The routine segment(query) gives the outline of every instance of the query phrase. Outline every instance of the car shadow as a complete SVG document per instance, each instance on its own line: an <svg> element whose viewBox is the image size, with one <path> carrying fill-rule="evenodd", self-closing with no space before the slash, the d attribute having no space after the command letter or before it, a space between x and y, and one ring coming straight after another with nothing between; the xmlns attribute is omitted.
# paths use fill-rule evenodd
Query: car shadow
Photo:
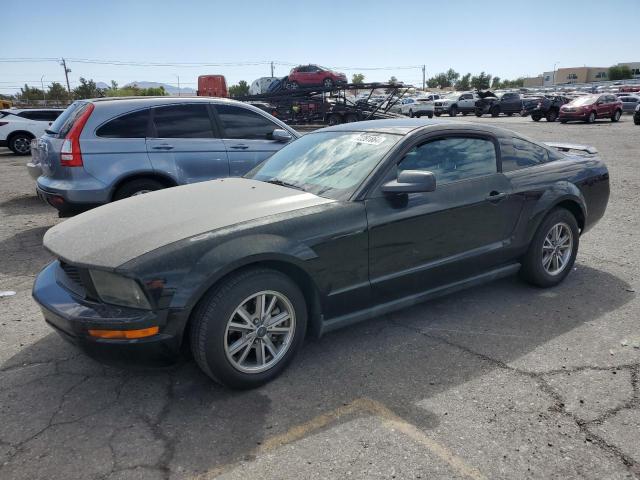
<svg viewBox="0 0 640 480"><path fill-rule="evenodd" d="M54 212L53 208L49 206L37 197L35 193L32 195L26 195L15 197L0 203L0 211L6 215L10 216L17 215L40 215Z"/></svg>
<svg viewBox="0 0 640 480"><path fill-rule="evenodd" d="M115 369L92 361L52 333L26 348L0 365L0 446L8 445L0 475L8 478L47 467L50 458L58 458L57 478L92 478L109 473L109 469L132 468L136 465L171 473L173 478L188 478L232 462L250 459L266 440L363 396L384 404L422 429L433 429L439 424L436 416L414 404L449 390L526 355L562 335L619 308L633 298L629 285L614 275L579 264L564 284L552 290L536 289L510 278L403 310L310 340L283 376L256 390L235 392L214 384L188 359L172 367L160 369Z"/></svg>
<svg viewBox="0 0 640 480"><path fill-rule="evenodd" d="M44 235L51 226L43 226L20 231L12 236L0 241L0 250L3 254L2 262L0 260L0 273L10 276L34 276L41 270L44 265L50 261L52 257L46 250L42 248L42 240Z"/></svg>

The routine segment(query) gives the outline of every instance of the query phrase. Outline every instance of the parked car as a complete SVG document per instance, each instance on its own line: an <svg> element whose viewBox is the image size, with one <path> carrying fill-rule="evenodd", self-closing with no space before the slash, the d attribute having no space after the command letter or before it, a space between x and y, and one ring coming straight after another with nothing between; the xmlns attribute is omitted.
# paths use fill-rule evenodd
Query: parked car
<svg viewBox="0 0 640 480"><path fill-rule="evenodd" d="M630 95L618 97L622 103L622 107L623 113L627 113L634 114L636 107L640 101L640 96Z"/></svg>
<svg viewBox="0 0 640 480"><path fill-rule="evenodd" d="M601 94L599 95L592 95L582 96L575 99L561 107L559 118L561 123L566 123L569 121L583 121L587 123L593 123L596 119L603 118L609 118L613 122L617 122L621 117L623 105L619 98L612 94Z"/></svg>
<svg viewBox="0 0 640 480"><path fill-rule="evenodd" d="M610 192L607 167L592 148L559 144L552 148L503 129L482 125L404 119L353 123L314 131L292 142L242 178L221 179L150 193L105 206L58 224L44 235L44 247L56 257L38 276L32 290L48 324L92 355L135 362L177 356L183 343L189 346L198 365L212 378L235 388L255 387L277 377L300 348L307 333L314 336L473 285L519 272L526 281L543 288L557 285L571 272L582 233L588 231L604 214Z"/></svg>
<svg viewBox="0 0 640 480"><path fill-rule="evenodd" d="M257 107L231 100L203 97L139 98L99 99L74 102L36 143L32 156L32 163L41 166L42 174L37 181L37 193L63 215L73 213L124 198L169 187L229 176L241 176L299 135L285 124Z"/></svg>
<svg viewBox="0 0 640 480"><path fill-rule="evenodd" d="M399 113L401 113L410 117L416 117L427 116L428 118L432 118L434 114L434 110L435 100L440 100L440 95L436 94L431 94L423 97L411 98L404 99L401 104Z"/></svg>
<svg viewBox="0 0 640 480"><path fill-rule="evenodd" d="M288 78L289 88L293 89L303 87L322 86L326 88L331 88L339 84L347 83L347 78L345 74L340 72L335 72L327 68L311 64L309 65L303 65L293 68L290 72Z"/></svg>
<svg viewBox="0 0 640 480"><path fill-rule="evenodd" d="M485 114L491 114L492 117L497 117L502 113L511 116L522 111L523 107L522 95L518 92L502 92L497 95L491 92L484 92L475 103L475 113L478 118Z"/></svg>
<svg viewBox="0 0 640 480"><path fill-rule="evenodd" d="M475 111L475 102L479 97L474 92L456 92L446 96L446 97L434 101L434 115L439 116L444 113L446 113L450 116L455 116L459 113L466 115Z"/></svg>
<svg viewBox="0 0 640 480"><path fill-rule="evenodd" d="M634 120L634 124L636 125L640 125L640 104L638 104L635 109L633 118Z"/></svg>
<svg viewBox="0 0 640 480"><path fill-rule="evenodd" d="M547 95L538 98L524 99L523 102L523 110L520 115L525 116L530 114L533 121L540 121L543 117L549 122L555 122L559 115L560 107L565 104L571 101L571 99L565 96L557 95Z"/></svg>
<svg viewBox="0 0 640 480"><path fill-rule="evenodd" d="M8 147L11 151L17 155L28 155L30 152L30 144L32 139L41 136L52 123L63 111L63 109L43 109L16 109L4 110L0 112L0 147Z"/></svg>

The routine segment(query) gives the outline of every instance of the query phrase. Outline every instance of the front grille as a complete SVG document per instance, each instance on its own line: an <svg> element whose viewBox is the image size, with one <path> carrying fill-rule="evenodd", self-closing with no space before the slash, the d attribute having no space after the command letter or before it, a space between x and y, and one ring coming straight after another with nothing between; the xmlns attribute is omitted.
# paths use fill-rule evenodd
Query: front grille
<svg viewBox="0 0 640 480"><path fill-rule="evenodd" d="M442 102L435 102L435 106L441 106L443 105Z"/></svg>
<svg viewBox="0 0 640 480"><path fill-rule="evenodd" d="M60 268L59 275L57 275L58 281L60 284L77 295L84 297L86 296L86 291L81 270L77 267L68 264L60 260L59 264Z"/></svg>

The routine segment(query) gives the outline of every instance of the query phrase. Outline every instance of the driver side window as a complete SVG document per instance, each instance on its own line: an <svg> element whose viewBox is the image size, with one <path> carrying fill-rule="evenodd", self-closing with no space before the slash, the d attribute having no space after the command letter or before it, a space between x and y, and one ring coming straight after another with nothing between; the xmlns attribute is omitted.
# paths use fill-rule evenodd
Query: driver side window
<svg viewBox="0 0 640 480"><path fill-rule="evenodd" d="M435 175L437 184L440 185L470 178L497 173L497 162L496 151L494 143L487 139L471 137L451 137L430 141L417 146L407 153L398 166L398 170L418 170L431 172Z"/></svg>

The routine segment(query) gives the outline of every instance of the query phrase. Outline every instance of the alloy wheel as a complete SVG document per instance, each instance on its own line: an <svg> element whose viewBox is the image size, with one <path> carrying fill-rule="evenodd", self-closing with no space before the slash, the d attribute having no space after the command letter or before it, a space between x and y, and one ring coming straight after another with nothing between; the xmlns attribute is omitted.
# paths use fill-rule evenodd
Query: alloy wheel
<svg viewBox="0 0 640 480"><path fill-rule="evenodd" d="M565 222L554 224L544 238L542 250L542 264L544 269L547 274L554 276L558 275L563 272L571 257L573 249L573 235L571 229Z"/></svg>
<svg viewBox="0 0 640 480"><path fill-rule="evenodd" d="M17 137L13 142L13 146L17 152L21 154L25 154L29 152L30 150L30 139L29 139L25 137Z"/></svg>
<svg viewBox="0 0 640 480"><path fill-rule="evenodd" d="M296 318L294 309L288 298L281 293L274 291L262 291L252 295L244 300L234 311L228 320L224 337L224 348L227 359L234 368L244 373L259 373L269 369L281 361L289 349L295 332L296 324Z"/></svg>

